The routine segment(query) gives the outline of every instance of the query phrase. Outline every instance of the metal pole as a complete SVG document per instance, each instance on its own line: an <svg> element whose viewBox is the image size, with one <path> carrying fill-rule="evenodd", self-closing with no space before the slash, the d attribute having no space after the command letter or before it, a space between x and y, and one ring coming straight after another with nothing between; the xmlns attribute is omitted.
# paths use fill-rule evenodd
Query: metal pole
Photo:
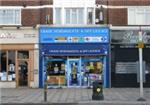
<svg viewBox="0 0 150 105"><path fill-rule="evenodd" d="M45 80L44 87L44 102L47 102L47 84Z"/></svg>
<svg viewBox="0 0 150 105"><path fill-rule="evenodd" d="M143 68L142 59L143 61L142 52L142 48L139 48L139 57L140 71L140 97L143 97L143 73L142 70L143 72Z"/></svg>
<svg viewBox="0 0 150 105"><path fill-rule="evenodd" d="M139 47L139 59L140 73L140 99L139 97L138 101L145 101L144 97L143 88L143 53L142 55L143 51L142 53L142 48ZM139 34L139 43L142 42L143 44L143 39L142 32L140 29Z"/></svg>
<svg viewBox="0 0 150 105"><path fill-rule="evenodd" d="M47 70L44 69L45 73L44 78L44 102L47 102ZM45 69L44 64L45 66L45 61L44 60L45 60L43 56L43 69L44 67Z"/></svg>
<svg viewBox="0 0 150 105"><path fill-rule="evenodd" d="M109 23L109 10L108 5L109 7L109 1L108 0L106 1L107 3L107 26Z"/></svg>

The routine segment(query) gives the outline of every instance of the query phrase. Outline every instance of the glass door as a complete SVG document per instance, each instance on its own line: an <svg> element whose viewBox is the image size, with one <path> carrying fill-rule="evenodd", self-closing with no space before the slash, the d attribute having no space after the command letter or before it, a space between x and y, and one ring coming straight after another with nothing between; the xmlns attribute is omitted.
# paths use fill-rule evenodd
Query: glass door
<svg viewBox="0 0 150 105"><path fill-rule="evenodd" d="M81 86L81 79L80 72L81 74L80 67L81 67L80 64L81 66L80 61L79 59L69 59L68 62L68 72L67 70L68 78L68 87L76 87Z"/></svg>
<svg viewBox="0 0 150 105"><path fill-rule="evenodd" d="M19 79L18 83L19 81L19 86L28 86L28 61L24 60L19 60L18 63L18 81Z"/></svg>
<svg viewBox="0 0 150 105"><path fill-rule="evenodd" d="M30 75L30 65L33 65L31 64L30 64L29 55L29 51L22 50L24 51L18 51L17 54L17 66L18 72L17 70L18 73L17 74L18 78L17 76L18 83L17 81L17 86L22 86L20 87L25 86L31 86L29 85L30 77L29 79Z"/></svg>

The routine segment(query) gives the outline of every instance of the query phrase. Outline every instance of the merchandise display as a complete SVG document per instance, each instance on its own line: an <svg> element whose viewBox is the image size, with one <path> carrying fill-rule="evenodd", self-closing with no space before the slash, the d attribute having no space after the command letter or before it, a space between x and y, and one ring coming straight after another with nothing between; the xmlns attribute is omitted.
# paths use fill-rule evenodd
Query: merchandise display
<svg viewBox="0 0 150 105"><path fill-rule="evenodd" d="M55 87L60 86L64 86L66 84L65 75L65 63L62 61L48 61L46 65L47 73L47 81L49 86L57 86Z"/></svg>
<svg viewBox="0 0 150 105"><path fill-rule="evenodd" d="M54 73L58 73L59 69L57 64L55 64L54 71Z"/></svg>
<svg viewBox="0 0 150 105"><path fill-rule="evenodd" d="M65 85L65 76L48 76L47 79L48 84L52 86L59 86L62 85L60 86Z"/></svg>
<svg viewBox="0 0 150 105"><path fill-rule="evenodd" d="M95 61L90 61L90 59L82 60L81 59L81 63L79 60L69 60L68 63L65 63L65 61L60 61L62 60L57 61L56 59L53 61L54 60L50 61L49 60L46 64L47 72L47 77L48 85L51 86L57 86L55 87L64 86L80 86L91 87L93 82L96 80L102 80L103 63L99 60ZM81 64L81 68L80 66Z"/></svg>

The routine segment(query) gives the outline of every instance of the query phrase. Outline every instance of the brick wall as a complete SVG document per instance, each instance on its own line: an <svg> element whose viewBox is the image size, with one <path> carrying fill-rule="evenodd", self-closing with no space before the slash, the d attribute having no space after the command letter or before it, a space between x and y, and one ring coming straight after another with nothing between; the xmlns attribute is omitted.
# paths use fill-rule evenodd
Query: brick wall
<svg viewBox="0 0 150 105"><path fill-rule="evenodd" d="M127 17L128 19L127 14L127 9L110 9L108 10L109 16L108 14L109 20L109 24L116 25L127 25L128 24L127 21Z"/></svg>
<svg viewBox="0 0 150 105"><path fill-rule="evenodd" d="M21 6L25 5L28 6L32 6L45 5L52 5L53 4L53 0L0 0L0 5L5 6Z"/></svg>
<svg viewBox="0 0 150 105"><path fill-rule="evenodd" d="M50 17L49 20L49 24L52 24L53 22L53 9L51 8L45 8L29 9L23 8L25 9L22 9L21 13L22 17L21 15L21 20L22 26L36 26L38 24L46 24L46 16L50 15L48 16ZM7 6L24 6L22 5L31 6L35 6L48 5L52 5L52 0L0 0L0 5Z"/></svg>
<svg viewBox="0 0 150 105"><path fill-rule="evenodd" d="M128 19L126 18L128 18L127 14L128 16L127 12L127 8L121 9L122 8L118 9L114 9L110 8L108 9L104 9L104 22L105 24L109 23L107 24L118 25L128 25ZM112 6L150 6L150 0L96 0L96 4L102 5L106 5L107 7L107 5Z"/></svg>
<svg viewBox="0 0 150 105"><path fill-rule="evenodd" d="M117 6L150 6L150 0L101 0L96 0L96 3L99 4L105 4L106 6L107 2L108 1L109 6L110 5Z"/></svg>
<svg viewBox="0 0 150 105"><path fill-rule="evenodd" d="M22 26L36 26L38 24L46 24L46 16L49 15L50 17L50 23L48 24L52 24L53 23L52 19L53 21L52 16L53 18L52 9L52 8L48 8L44 9L23 9L22 12Z"/></svg>
<svg viewBox="0 0 150 105"><path fill-rule="evenodd" d="M34 10L28 9L22 9L22 26L35 26L37 24L45 24L46 22L46 16L49 16L49 24L53 24L53 12L52 8L44 8L40 9L32 9ZM126 8L122 9L107 9L105 8L103 9L104 13L104 20L103 22L99 22L99 24L103 24L103 23L107 24L118 25L127 25L127 10ZM102 5L101 4L105 5L118 6L150 6L150 0L107 0L96 0L96 4ZM36 6L47 5L51 5L53 4L53 0L0 0L0 5L5 6ZM96 18L98 17L97 15Z"/></svg>

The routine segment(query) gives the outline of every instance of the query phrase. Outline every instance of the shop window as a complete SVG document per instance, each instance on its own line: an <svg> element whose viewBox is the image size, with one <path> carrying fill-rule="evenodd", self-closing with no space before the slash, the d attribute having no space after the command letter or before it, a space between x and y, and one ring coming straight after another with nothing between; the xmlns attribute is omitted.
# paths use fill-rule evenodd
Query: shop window
<svg viewBox="0 0 150 105"><path fill-rule="evenodd" d="M15 79L15 51L8 51L8 81L14 81Z"/></svg>
<svg viewBox="0 0 150 105"><path fill-rule="evenodd" d="M150 62L146 62L145 73L146 74L150 74Z"/></svg>
<svg viewBox="0 0 150 105"><path fill-rule="evenodd" d="M29 51L18 51L18 59L29 59Z"/></svg>
<svg viewBox="0 0 150 105"><path fill-rule="evenodd" d="M65 72L65 61L61 59L47 58L46 63L47 76L48 84L52 85L53 86L62 86L66 85Z"/></svg>
<svg viewBox="0 0 150 105"><path fill-rule="evenodd" d="M3 81L15 81L15 51L0 51L0 56L1 58L0 63L1 61L0 70L0 80Z"/></svg>
<svg viewBox="0 0 150 105"><path fill-rule="evenodd" d="M49 62L47 65L47 70L49 75L65 75L65 65L63 61L57 61L53 62Z"/></svg>
<svg viewBox="0 0 150 105"><path fill-rule="evenodd" d="M87 62L84 64L86 72L99 74L102 73L102 63L100 62Z"/></svg>
<svg viewBox="0 0 150 105"><path fill-rule="evenodd" d="M93 81L98 80L102 80L103 65L103 62L99 60L100 61L94 61L86 60L84 61L83 59L82 64L81 74L83 75L81 75L82 79L82 86L92 86Z"/></svg>
<svg viewBox="0 0 150 105"><path fill-rule="evenodd" d="M1 65L0 63L0 80L2 81L6 81L7 79L7 55L6 51L0 51L0 59L1 57L0 61Z"/></svg>

